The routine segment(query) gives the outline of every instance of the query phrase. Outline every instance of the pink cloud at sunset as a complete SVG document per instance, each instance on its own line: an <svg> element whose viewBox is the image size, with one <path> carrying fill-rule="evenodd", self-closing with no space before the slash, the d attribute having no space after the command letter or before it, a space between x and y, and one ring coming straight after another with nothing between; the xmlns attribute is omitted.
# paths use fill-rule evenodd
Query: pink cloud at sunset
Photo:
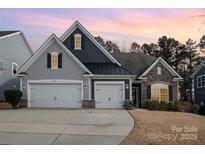
<svg viewBox="0 0 205 154"><path fill-rule="evenodd" d="M144 43L156 42L160 36L166 35L175 38L183 43L189 38L191 38L197 42L205 32L205 26L203 24L205 17L199 17L196 15L205 15L205 9L0 9L0 30L9 29L22 29L25 33L29 40L34 50L36 50L50 34L54 33L58 36L61 36L66 30L75 20L79 20L91 33L92 35L96 36L100 35L106 40L111 40L120 44L121 42L126 41L128 45L133 41L135 41L141 44Z"/></svg>

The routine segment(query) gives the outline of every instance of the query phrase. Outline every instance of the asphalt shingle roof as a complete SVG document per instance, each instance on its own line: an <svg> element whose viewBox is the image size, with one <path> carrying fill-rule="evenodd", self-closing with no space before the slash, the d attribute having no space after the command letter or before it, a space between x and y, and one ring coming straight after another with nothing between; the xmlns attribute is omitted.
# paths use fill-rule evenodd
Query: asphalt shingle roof
<svg viewBox="0 0 205 154"><path fill-rule="evenodd" d="M88 69L89 70L94 74L103 75L134 75L131 72L126 69L122 67L117 65L118 64L102 63L86 63L88 64L84 64Z"/></svg>
<svg viewBox="0 0 205 154"><path fill-rule="evenodd" d="M138 76L142 74L156 59L155 57L141 53L137 53L133 52L125 53L126 52L122 53L113 53L112 56L118 60L122 65L124 67L136 75L138 75Z"/></svg>
<svg viewBox="0 0 205 154"><path fill-rule="evenodd" d="M4 36L18 32L20 31L0 31L0 37Z"/></svg>

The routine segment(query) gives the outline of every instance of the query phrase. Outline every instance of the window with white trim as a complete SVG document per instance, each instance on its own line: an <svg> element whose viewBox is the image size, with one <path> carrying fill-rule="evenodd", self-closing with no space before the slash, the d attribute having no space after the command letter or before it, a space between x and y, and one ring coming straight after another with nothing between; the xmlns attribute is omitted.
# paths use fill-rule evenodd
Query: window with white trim
<svg viewBox="0 0 205 154"><path fill-rule="evenodd" d="M52 52L51 55L51 69L58 69L58 52Z"/></svg>
<svg viewBox="0 0 205 154"><path fill-rule="evenodd" d="M163 101L168 102L169 100L169 86L165 84L159 83L157 84L155 84L151 85L151 100L161 102L159 101Z"/></svg>
<svg viewBox="0 0 205 154"><path fill-rule="evenodd" d="M157 67L157 75L161 75L161 67Z"/></svg>
<svg viewBox="0 0 205 154"><path fill-rule="evenodd" d="M81 38L81 34L75 34L74 37L74 48L77 49L81 49L81 41L82 43Z"/></svg>
<svg viewBox="0 0 205 154"><path fill-rule="evenodd" d="M0 60L0 71L3 71L4 69L4 61L2 60Z"/></svg>
<svg viewBox="0 0 205 154"><path fill-rule="evenodd" d="M12 75L15 75L17 73L18 69L18 64L14 63L12 63Z"/></svg>
<svg viewBox="0 0 205 154"><path fill-rule="evenodd" d="M197 87L200 88L204 88L205 86L205 75L201 75L197 77Z"/></svg>

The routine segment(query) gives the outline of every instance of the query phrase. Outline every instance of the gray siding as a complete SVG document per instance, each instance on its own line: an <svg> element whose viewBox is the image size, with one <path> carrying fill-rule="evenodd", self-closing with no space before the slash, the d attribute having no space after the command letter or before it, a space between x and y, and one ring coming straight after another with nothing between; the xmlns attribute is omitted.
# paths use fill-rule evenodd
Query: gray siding
<svg viewBox="0 0 205 154"><path fill-rule="evenodd" d="M25 61L31 56L31 52L21 35L22 34L18 34L11 37L5 38L0 40L0 60L2 60L4 61L4 65L5 71L0 73L0 101L5 101L4 94L3 94L5 90L10 89L19 89L20 84L19 79L12 75L12 64L13 62L18 64L19 69Z"/></svg>
<svg viewBox="0 0 205 154"><path fill-rule="evenodd" d="M205 87L203 88L197 88L197 77L200 75L205 75L205 69L203 66L194 77L194 93L195 103L199 104L199 106L201 102L203 102L205 106Z"/></svg>
<svg viewBox="0 0 205 154"><path fill-rule="evenodd" d="M85 34L78 28L63 42L66 47L82 62L85 63L112 63L99 49L99 48L95 46ZM75 34L81 34L84 42L82 42L84 47L82 50L77 50L73 49L73 45L71 40L74 35Z"/></svg>
<svg viewBox="0 0 205 154"><path fill-rule="evenodd" d="M27 80L45 80L52 79L71 80L83 80L83 73L85 73L85 72L60 46L54 41L40 56L29 68L26 72L28 75L25 81L25 79L24 78L24 85ZM47 66L47 53L50 53L54 51L60 53L62 53L62 68L56 69L48 69ZM27 96L26 92L26 88L25 87L23 91L24 93L24 98L28 97Z"/></svg>

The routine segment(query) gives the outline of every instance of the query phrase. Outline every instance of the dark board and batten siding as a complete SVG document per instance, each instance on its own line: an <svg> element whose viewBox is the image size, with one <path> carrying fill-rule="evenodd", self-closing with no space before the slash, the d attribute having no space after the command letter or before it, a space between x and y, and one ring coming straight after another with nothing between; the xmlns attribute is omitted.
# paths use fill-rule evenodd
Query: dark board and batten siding
<svg viewBox="0 0 205 154"><path fill-rule="evenodd" d="M77 29L62 43L82 62L83 63L112 63L105 55L98 47L94 44L93 43L79 28L75 28ZM81 34L82 36L82 49L80 50L75 50L74 47L74 35L76 34Z"/></svg>
<svg viewBox="0 0 205 154"><path fill-rule="evenodd" d="M203 66L194 77L194 98L195 98L194 102L197 104L205 106L205 87L201 88L198 88L197 85L197 77L200 75L205 75L205 69ZM203 105L202 103L203 101Z"/></svg>

